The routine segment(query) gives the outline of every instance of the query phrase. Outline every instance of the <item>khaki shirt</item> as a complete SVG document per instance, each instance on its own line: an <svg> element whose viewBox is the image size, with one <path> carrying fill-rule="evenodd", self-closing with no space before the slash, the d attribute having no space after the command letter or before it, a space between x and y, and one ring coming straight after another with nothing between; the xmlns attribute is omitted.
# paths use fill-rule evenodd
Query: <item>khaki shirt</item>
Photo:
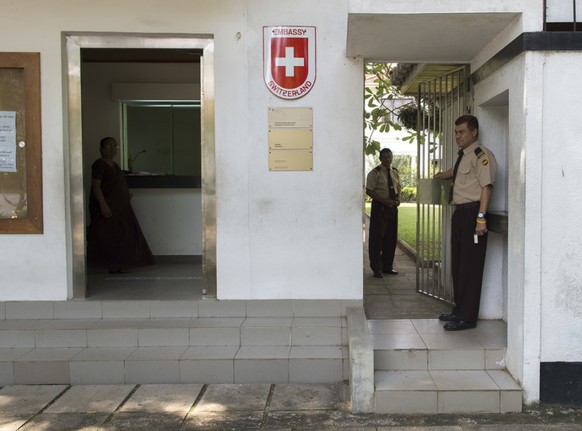
<svg viewBox="0 0 582 431"><path fill-rule="evenodd" d="M366 181L366 190L374 191L383 196L389 197L389 186L387 174L389 170L397 199L400 197L401 185L398 171L394 168L387 168L380 164L379 167L374 169L368 173Z"/></svg>
<svg viewBox="0 0 582 431"><path fill-rule="evenodd" d="M480 201L481 193L482 188L488 185L494 185L497 166L496 160L494 155L490 150L476 142L463 149L464 154L459 165L453 189L452 204L462 204L472 202ZM475 151L479 147L483 151L478 156Z"/></svg>

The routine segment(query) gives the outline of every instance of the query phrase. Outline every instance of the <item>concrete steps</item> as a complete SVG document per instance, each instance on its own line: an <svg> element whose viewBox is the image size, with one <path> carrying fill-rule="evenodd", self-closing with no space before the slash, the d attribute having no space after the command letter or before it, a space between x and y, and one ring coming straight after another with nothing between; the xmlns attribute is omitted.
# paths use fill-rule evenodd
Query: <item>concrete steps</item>
<svg viewBox="0 0 582 431"><path fill-rule="evenodd" d="M503 321L481 321L475 329L456 332L445 332L437 319L426 319L414 320L400 319L396 320L369 320L368 324L374 351L375 411L379 413L407 414L414 413L430 414L441 413L493 413L522 412L522 389L505 369L506 329Z"/></svg>
<svg viewBox="0 0 582 431"><path fill-rule="evenodd" d="M331 310L321 303L320 312L326 317L312 317L317 304L290 304L276 301L250 304L245 301L226 302L218 307L219 300L205 303L182 301L172 305L154 301L119 301L79 302L70 301L49 303L3 303L4 319L0 321L0 385L29 384L127 384L169 383L332 383L349 379L346 320L336 303Z"/></svg>

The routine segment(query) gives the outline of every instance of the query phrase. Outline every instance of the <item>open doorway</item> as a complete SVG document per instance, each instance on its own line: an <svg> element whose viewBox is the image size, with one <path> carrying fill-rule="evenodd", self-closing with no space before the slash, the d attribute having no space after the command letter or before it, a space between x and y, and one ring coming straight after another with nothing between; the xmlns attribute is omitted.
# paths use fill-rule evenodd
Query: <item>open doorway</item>
<svg viewBox="0 0 582 431"><path fill-rule="evenodd" d="M432 295L422 295L419 289L416 264L418 252L417 221L419 217L417 199L419 163L424 161L424 153L418 143L417 121L418 113L417 101L418 93L418 82L410 80L405 87L399 82L397 88L394 83L402 72L395 63L366 63L365 107L366 111L366 163L364 171L367 189L369 179L379 178L375 183L380 193L385 190L377 183L380 177L375 173L380 165L379 155L380 149L389 149L392 153L390 186L396 188L394 198L398 200L398 206L392 210L394 223L392 229L385 232L381 251L382 273L380 277L373 273L369 260L369 229L372 212L369 196L365 201L364 214L365 237L364 250L364 301L367 318L432 319L450 309L450 304ZM439 65L429 72L433 74L446 72L456 67L452 65ZM417 73L414 78L426 79L426 74ZM413 65L407 65L407 72L411 71ZM389 258L385 259L385 251L389 252ZM396 247L393 253L389 246Z"/></svg>
<svg viewBox="0 0 582 431"><path fill-rule="evenodd" d="M70 177L71 260L73 269L69 285L69 297L90 299L177 300L216 296L214 183L213 40L208 37L184 36L67 34L65 40L67 50L68 134ZM87 204L92 162L99 157L99 140L105 136L117 137L121 145L117 162L123 170L133 196L132 205L158 264L125 274L111 274L88 267L86 261ZM156 122L155 131L166 130L156 139L148 141L147 134L131 133L131 124L144 125L144 115ZM199 134L198 150L185 152L182 136L185 113L190 134Z"/></svg>

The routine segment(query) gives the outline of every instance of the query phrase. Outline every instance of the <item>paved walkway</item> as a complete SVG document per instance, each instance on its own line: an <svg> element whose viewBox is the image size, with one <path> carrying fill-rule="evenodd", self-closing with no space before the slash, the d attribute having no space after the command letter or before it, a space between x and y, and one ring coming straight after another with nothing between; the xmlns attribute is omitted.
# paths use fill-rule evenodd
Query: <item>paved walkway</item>
<svg viewBox="0 0 582 431"><path fill-rule="evenodd" d="M0 390L0 430L67 431L71 430L94 431L129 430L133 431L200 430L266 430L289 431L312 430L344 430L377 431L396 430L471 431L506 430L582 430L582 410L548 408L517 414L473 415L396 415L350 414L346 383L339 383L334 385L149 385L64 386L60 385L28 386L9 386Z"/></svg>
<svg viewBox="0 0 582 431"><path fill-rule="evenodd" d="M369 266L367 251L364 251L364 307L367 319L435 319L442 313L448 313L452 310L450 305L438 300L416 292L416 263L398 247L395 256L394 269L398 271L398 275L384 275L383 279L374 278Z"/></svg>

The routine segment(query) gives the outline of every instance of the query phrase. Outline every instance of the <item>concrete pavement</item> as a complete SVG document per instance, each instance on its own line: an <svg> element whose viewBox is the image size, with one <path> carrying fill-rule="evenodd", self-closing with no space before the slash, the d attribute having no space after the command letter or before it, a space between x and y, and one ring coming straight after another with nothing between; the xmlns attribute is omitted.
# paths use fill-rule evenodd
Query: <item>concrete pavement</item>
<svg viewBox="0 0 582 431"><path fill-rule="evenodd" d="M348 396L349 392L346 382L330 385L244 384L118 385L75 386L57 385L6 386L0 390L0 431L67 431L71 430L96 431L129 430L133 431L200 430L268 430L287 431L316 430L320 431L335 430L385 431L389 430L476 431L503 430L524 431L535 430L582 430L582 409L548 406L518 414L430 415L403 415L351 414Z"/></svg>

